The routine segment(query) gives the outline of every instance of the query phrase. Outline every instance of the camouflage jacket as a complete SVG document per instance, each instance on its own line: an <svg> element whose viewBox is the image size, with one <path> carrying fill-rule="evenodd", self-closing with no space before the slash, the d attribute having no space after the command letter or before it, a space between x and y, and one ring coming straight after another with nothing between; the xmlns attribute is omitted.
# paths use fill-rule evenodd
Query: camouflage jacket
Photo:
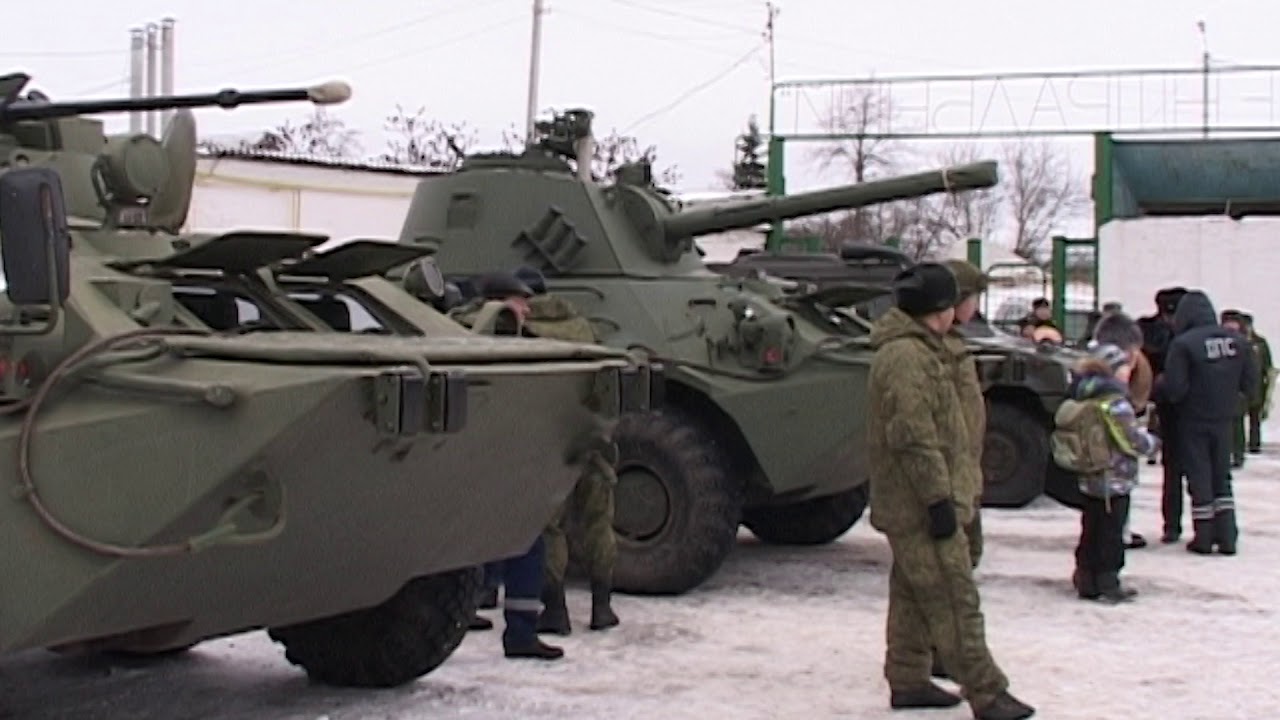
<svg viewBox="0 0 1280 720"><path fill-rule="evenodd" d="M568 300L551 295L542 294L529 299L529 313L525 320L525 326L528 331L539 337L573 342L590 343L596 342L595 334L589 321L580 314Z"/></svg>
<svg viewBox="0 0 1280 720"><path fill-rule="evenodd" d="M981 462L985 440L986 406L975 359L967 346L963 336L954 328L942 339L951 358L955 385L964 416L970 439L968 446L971 452L962 469L962 479L968 481L972 489L971 497L976 503L983 493L984 483Z"/></svg>
<svg viewBox="0 0 1280 720"><path fill-rule="evenodd" d="M956 506L957 520L966 525L973 518L972 440L957 386L954 356L945 339L894 307L879 319L869 337L876 351L871 366L868 385L868 447L870 472L871 524L885 534L913 534L927 531L927 506L949 498Z"/></svg>
<svg viewBox="0 0 1280 720"><path fill-rule="evenodd" d="M1258 372L1259 381L1255 386L1255 391L1249 399L1249 405L1251 409L1261 408L1267 396L1272 374L1272 358L1267 339L1254 331L1249 334L1250 347L1254 354L1255 366Z"/></svg>

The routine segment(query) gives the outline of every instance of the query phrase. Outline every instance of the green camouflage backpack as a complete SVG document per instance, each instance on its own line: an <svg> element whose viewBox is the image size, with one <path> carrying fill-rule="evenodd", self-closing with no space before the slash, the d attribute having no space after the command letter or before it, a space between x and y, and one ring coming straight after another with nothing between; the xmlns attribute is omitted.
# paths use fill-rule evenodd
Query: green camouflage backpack
<svg viewBox="0 0 1280 720"><path fill-rule="evenodd" d="M1105 472L1110 465L1116 429L1108 411L1109 401L1103 398L1092 398L1085 400L1068 399L1059 408L1054 416L1055 427L1050 436L1050 445L1055 463L1065 470L1083 475L1096 475Z"/></svg>

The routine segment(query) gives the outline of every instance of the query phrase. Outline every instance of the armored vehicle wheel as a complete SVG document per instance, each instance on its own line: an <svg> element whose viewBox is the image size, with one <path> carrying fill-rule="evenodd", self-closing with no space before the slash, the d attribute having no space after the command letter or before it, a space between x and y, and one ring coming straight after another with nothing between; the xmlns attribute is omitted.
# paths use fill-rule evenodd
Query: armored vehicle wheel
<svg viewBox="0 0 1280 720"><path fill-rule="evenodd" d="M762 541L773 544L794 545L821 545L835 541L852 527L864 512L868 498L868 487L865 483L855 488L835 495L812 499L787 505L755 507L745 511L743 524Z"/></svg>
<svg viewBox="0 0 1280 720"><path fill-rule="evenodd" d="M990 404L983 455L984 492L983 506L1017 508L1027 505L1043 492L1049 454L1049 431L1041 419L1014 403L997 401Z"/></svg>
<svg viewBox="0 0 1280 720"><path fill-rule="evenodd" d="M698 586L718 569L736 541L744 494L744 484L731 469L735 466L715 436L697 417L669 406L658 412L625 414L614 431L619 453L614 525L618 535L618 553L614 573L614 586L618 591L645 594L679 594Z"/></svg>
<svg viewBox="0 0 1280 720"><path fill-rule="evenodd" d="M411 580L388 600L377 606L286 627L272 628L269 632L272 639L284 645L287 659L305 670L312 680L329 685L359 687L395 687L423 676L443 663L460 644L467 632L468 623L474 612L481 575L479 568L467 568Z"/></svg>

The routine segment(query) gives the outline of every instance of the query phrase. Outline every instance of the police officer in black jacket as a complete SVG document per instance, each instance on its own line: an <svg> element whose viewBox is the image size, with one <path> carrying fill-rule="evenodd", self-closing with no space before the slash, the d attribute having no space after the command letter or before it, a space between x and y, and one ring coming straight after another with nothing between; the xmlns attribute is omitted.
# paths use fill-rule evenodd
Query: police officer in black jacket
<svg viewBox="0 0 1280 720"><path fill-rule="evenodd" d="M1162 502L1163 528L1162 543L1176 543L1181 535L1181 520L1183 504L1183 482L1184 472L1179 457L1179 445L1174 408L1157 397L1152 397L1157 410L1149 422L1151 429L1163 439L1162 455L1163 473ZM1168 287L1160 290L1155 294L1156 313L1137 320L1143 335L1143 352L1151 367L1154 381L1158 381L1164 370L1166 354L1174 336L1173 318L1179 302L1188 291L1182 287Z"/></svg>
<svg viewBox="0 0 1280 720"><path fill-rule="evenodd" d="M1245 337L1218 324L1217 315L1208 297L1200 291L1190 291L1180 300L1174 318L1175 336L1166 354L1162 379L1156 383L1155 394L1158 400L1173 407L1177 428L1178 458L1186 474L1191 497L1194 538L1187 546L1187 550L1201 554L1210 554L1215 550L1224 555L1235 555L1237 535L1229 468L1233 421L1239 410L1240 395L1251 391L1257 380L1255 365Z"/></svg>

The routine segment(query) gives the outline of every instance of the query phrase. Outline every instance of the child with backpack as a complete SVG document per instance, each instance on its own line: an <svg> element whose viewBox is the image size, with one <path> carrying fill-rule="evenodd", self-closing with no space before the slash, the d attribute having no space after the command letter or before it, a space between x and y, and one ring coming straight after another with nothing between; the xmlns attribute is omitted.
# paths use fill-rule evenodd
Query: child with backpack
<svg viewBox="0 0 1280 720"><path fill-rule="evenodd" d="M1054 459L1062 468L1077 474L1079 488L1084 497L1080 538L1076 551L1076 567L1072 581L1080 598L1115 603L1131 600L1137 592L1122 585L1119 576L1125 561L1124 531L1131 492L1137 486L1140 458L1155 455L1161 442L1143 428L1129 399L1127 385L1134 361L1134 352L1113 344L1092 344L1088 355L1077 365L1069 397L1057 411L1051 441Z"/></svg>

